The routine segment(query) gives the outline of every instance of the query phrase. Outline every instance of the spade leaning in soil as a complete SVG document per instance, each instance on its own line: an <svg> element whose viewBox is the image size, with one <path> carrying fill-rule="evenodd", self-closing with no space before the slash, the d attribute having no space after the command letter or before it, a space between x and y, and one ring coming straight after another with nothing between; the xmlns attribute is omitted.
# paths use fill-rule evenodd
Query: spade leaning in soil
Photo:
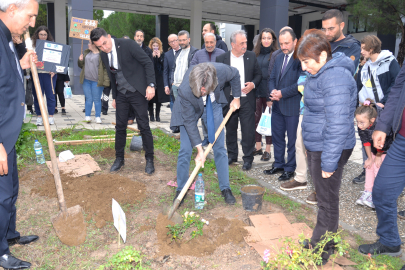
<svg viewBox="0 0 405 270"><path fill-rule="evenodd" d="M57 235L62 243L71 246L76 246L84 243L86 236L86 225L80 205L75 206L67 209L62 187L56 154L55 150L48 118L48 114L44 104L41 86L39 81L37 69L31 57L30 63L32 76L34 82L41 114L43 117L43 122L47 139L52 164L52 168L60 209L61 212L56 216L52 218L53 226ZM31 39L28 30L25 35L25 39Z"/></svg>

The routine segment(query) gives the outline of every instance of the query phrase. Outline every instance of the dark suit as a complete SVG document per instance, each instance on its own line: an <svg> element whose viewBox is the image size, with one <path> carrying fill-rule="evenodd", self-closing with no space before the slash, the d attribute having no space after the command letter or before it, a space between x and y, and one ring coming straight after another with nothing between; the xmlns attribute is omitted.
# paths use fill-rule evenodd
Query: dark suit
<svg viewBox="0 0 405 270"><path fill-rule="evenodd" d="M176 58L173 49L172 49L165 53L163 75L164 87L169 87L170 91L172 91L173 76L172 71L175 61ZM172 111L174 100L173 93L170 93L170 107ZM181 50L180 48L176 53L178 56L178 54Z"/></svg>
<svg viewBox="0 0 405 270"><path fill-rule="evenodd" d="M138 126L142 137L145 154L145 159L153 159L153 137L149 125L148 110L148 100L145 99L147 86L151 83L155 84L155 75L152 61L142 49L135 41L127 39L114 39L117 56L118 64L123 73L124 77L131 86L137 91L133 92L128 91L124 94L117 90L117 84L115 76L111 71L108 55L104 52L100 53L102 61L107 68L107 72L111 82L112 95L116 102L116 126L115 149L117 158L124 158L124 153L126 140L128 116L129 106L134 109Z"/></svg>
<svg viewBox="0 0 405 270"><path fill-rule="evenodd" d="M199 131L197 125L200 118L202 122L207 123L206 110L202 97L198 98L194 96L190 87L189 79L189 75L193 68L190 68L185 74L182 82L179 88L179 95L175 102L173 109L170 126L171 128L180 127L180 149L178 157L177 170L177 181L178 185L177 190L180 191L185 184L189 176L190 161L192 153L192 148L202 143ZM213 105L214 123L215 129L218 129L223 119L222 110L222 105L228 104L226 98L222 90L226 82L229 82L233 87L235 97L240 97L240 77L237 69L220 63L211 63L216 67L218 81L218 85L214 91L215 101L211 104ZM219 186L221 190L229 189L229 170L226 150L224 146L224 132L221 132L213 147L214 153L214 158L218 174Z"/></svg>
<svg viewBox="0 0 405 270"><path fill-rule="evenodd" d="M15 204L17 199L19 186L15 145L20 132L24 117L25 95L23 81L21 76L23 73L19 63L17 65L16 58L17 53L14 47L14 53L8 44L11 40L11 33L0 19L0 54L1 58L0 65L0 141L3 145L7 154L8 175L0 176L0 256L10 253L7 240L20 236L16 229L16 209Z"/></svg>
<svg viewBox="0 0 405 270"><path fill-rule="evenodd" d="M241 140L242 149L244 154L243 158L244 162L253 162L253 153L255 141L255 120L256 100L255 96L256 89L252 89L245 97L241 97L240 105L240 109L234 112L226 125L226 140L228 155L228 157L236 160L238 156L237 134L238 124L238 119L240 119L242 137ZM247 50L243 57L244 63L245 82L253 82L255 86L258 86L261 80L262 76L261 70L258 64L255 54ZM225 63L223 64L231 65L231 51L229 51L216 57L216 62ZM231 92L231 88L229 84L226 84L224 90L228 103L224 108L224 115L228 112L230 103L233 99Z"/></svg>
<svg viewBox="0 0 405 270"><path fill-rule="evenodd" d="M269 85L270 94L273 89L281 90L282 98L278 101L274 101L272 107L272 132L275 160L274 167L281 168L288 172L294 172L296 168L295 151L295 146L299 117L300 101L302 96L298 90L297 81L302 72L301 65L299 59L294 59L292 55L282 75L281 74L282 67L284 63L285 57L285 53L280 53L276 58L275 63L270 76ZM288 160L286 164L285 160L285 146L286 148L285 135L287 131L288 143L288 147L287 151L288 155Z"/></svg>

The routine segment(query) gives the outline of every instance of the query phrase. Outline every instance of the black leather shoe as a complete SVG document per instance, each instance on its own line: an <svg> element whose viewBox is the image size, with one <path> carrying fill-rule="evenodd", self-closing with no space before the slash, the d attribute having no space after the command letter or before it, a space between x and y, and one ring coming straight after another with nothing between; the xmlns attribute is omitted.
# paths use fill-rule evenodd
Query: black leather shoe
<svg viewBox="0 0 405 270"><path fill-rule="evenodd" d="M396 256L400 256L402 252L401 249L401 245L397 246L389 247L384 245L378 241L372 244L368 244L360 245L358 249L359 252L364 254L379 255L377 254L385 255Z"/></svg>
<svg viewBox="0 0 405 270"><path fill-rule="evenodd" d="M34 235L30 235L28 236L24 236L11 239L8 239L7 241L9 246L12 246L17 244L22 245L26 245L34 242L38 240L39 238L38 236Z"/></svg>
<svg viewBox="0 0 405 270"><path fill-rule="evenodd" d="M102 111L103 116L104 115L107 115L108 114L107 111Z"/></svg>
<svg viewBox="0 0 405 270"><path fill-rule="evenodd" d="M154 173L155 171L153 159L147 159L146 162L145 172L150 175Z"/></svg>
<svg viewBox="0 0 405 270"><path fill-rule="evenodd" d="M244 162L242 169L245 171L247 171L251 169L252 167L252 162Z"/></svg>
<svg viewBox="0 0 405 270"><path fill-rule="evenodd" d="M4 255L0 257L0 267L2 267L5 269L26 269L30 268L31 264L31 263L24 261L21 260L11 255Z"/></svg>
<svg viewBox="0 0 405 270"><path fill-rule="evenodd" d="M156 115L156 121L158 122L162 121L160 119L160 116Z"/></svg>
<svg viewBox="0 0 405 270"><path fill-rule="evenodd" d="M55 109L54 114L58 114L58 109Z"/></svg>
<svg viewBox="0 0 405 270"><path fill-rule="evenodd" d="M150 122L155 122L155 120L154 115L150 115Z"/></svg>
<svg viewBox="0 0 405 270"><path fill-rule="evenodd" d="M280 181L286 181L290 179L290 178L294 176L294 172L290 172L284 171L284 173L277 179Z"/></svg>
<svg viewBox="0 0 405 270"><path fill-rule="evenodd" d="M110 170L110 172L114 172L120 170L122 166L124 166L125 163L123 158L116 158Z"/></svg>
<svg viewBox="0 0 405 270"><path fill-rule="evenodd" d="M230 165L235 162L237 162L237 159L228 158L228 165Z"/></svg>
<svg viewBox="0 0 405 270"><path fill-rule="evenodd" d="M268 170L264 170L263 173L267 175L270 175L275 174L279 172L284 172L284 169L283 168L273 167L271 168L273 169Z"/></svg>
<svg viewBox="0 0 405 270"><path fill-rule="evenodd" d="M180 131L179 127L177 127L171 132L176 133L180 133Z"/></svg>
<svg viewBox="0 0 405 270"><path fill-rule="evenodd" d="M236 200L232 193L230 189L225 189L221 191L222 196L223 196L226 203L230 205L234 205L236 202Z"/></svg>
<svg viewBox="0 0 405 270"><path fill-rule="evenodd" d="M262 149L256 150L258 149L255 149L252 154L253 154L253 156L259 155L263 155L263 153Z"/></svg>
<svg viewBox="0 0 405 270"><path fill-rule="evenodd" d="M173 200L173 204L174 203L178 196L181 192L182 191L177 191L176 189L176 194ZM183 198L180 202L179 207L183 205L185 198L187 195L187 193L186 193Z"/></svg>

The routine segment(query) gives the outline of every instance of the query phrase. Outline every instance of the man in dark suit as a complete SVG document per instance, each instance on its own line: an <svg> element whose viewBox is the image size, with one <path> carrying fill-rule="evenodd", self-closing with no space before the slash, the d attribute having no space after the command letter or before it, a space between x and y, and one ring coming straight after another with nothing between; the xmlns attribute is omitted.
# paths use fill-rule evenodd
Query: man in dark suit
<svg viewBox="0 0 405 270"><path fill-rule="evenodd" d="M97 28L91 31L90 38L95 45L101 50L100 56L107 69L111 84L113 100L112 105L116 110L116 135L115 140L116 160L109 171L118 171L124 164L124 155L126 142L128 115L129 106L133 108L135 112L137 124L141 134L145 153L146 163L145 172L150 175L155 171L153 162L154 158L153 139L149 125L148 108L148 101L154 97L155 93L155 77L153 64L150 58L144 52L134 41L126 39L114 39L101 28Z"/></svg>
<svg viewBox="0 0 405 270"><path fill-rule="evenodd" d="M229 183L229 168L227 162L227 155L224 143L224 131L222 131L215 142L215 132L223 121L222 106L228 102L222 90L225 84L229 82L233 89L234 99L230 105L237 109L240 107L240 96L241 94L240 81L238 70L229 66L218 63L202 63L191 68L187 71L181 84L179 90L173 109L170 127L180 127L180 140L181 144L178 157L177 170L177 183L178 185L175 199L177 198L188 179L189 175L190 160L193 147L196 147L198 151L195 163L202 162L202 168L205 161L200 134L197 125L200 118L204 122L208 129L208 135L210 143L216 142L213 146L214 155L220 190L227 204L234 204L236 201L231 191Z"/></svg>
<svg viewBox="0 0 405 270"><path fill-rule="evenodd" d="M289 180L294 174L296 168L295 149L295 145L297 133L297 128L299 120L300 102L302 96L298 90L297 81L302 72L300 61L293 58L294 49L297 42L296 36L292 29L286 28L280 32L279 39L280 46L283 53L277 56L274 67L271 74L269 82L269 89L271 94L270 98L273 102L272 109L272 122L271 120L275 162L272 169L264 171L264 174L274 174L278 172L284 172L278 179L281 181ZM286 131L288 139L288 150L287 148L288 157L287 164L285 161L285 146L286 148L285 135Z"/></svg>
<svg viewBox="0 0 405 270"><path fill-rule="evenodd" d="M171 47L171 51L170 49L166 54L165 52L163 77L165 89L165 93L170 96L171 100L170 101L170 108L172 111L173 107L174 99L172 92L171 94L171 88L173 81L172 73L171 72L173 68L176 59L181 50L181 48L178 42L178 37L176 34L172 34L168 36L168 42Z"/></svg>
<svg viewBox="0 0 405 270"><path fill-rule="evenodd" d="M12 41L12 35L22 35L30 26L34 28L39 6L37 0L30 0L24 1L24 5L16 0L1 4L0 17L0 54L1 58L0 65L0 171L0 267L7 269L25 269L29 268L31 264L16 258L10 253L9 246L16 244L25 245L38 240L38 236L24 236L20 237L20 233L16 229L16 209L15 204L18 196L19 184L17 165L17 158L15 144L18 138L24 118L25 112L25 92L23 82L23 70L30 67L29 60L34 51L29 51L19 60L17 52ZM36 55L33 60L36 61Z"/></svg>
<svg viewBox="0 0 405 270"><path fill-rule="evenodd" d="M216 62L227 64L238 69L241 79L241 104L240 109L234 112L230 118L226 126L226 142L228 154L228 163L230 164L237 161L238 153L237 137L238 121L240 119L241 130L242 136L241 141L242 149L244 154L243 159L244 163L242 169L245 170L250 170L254 159L253 153L255 146L255 114L256 106L255 87L260 83L262 76L261 71L254 52L247 51L247 44L246 31L239 30L232 33L230 38L231 42L232 50L216 57ZM225 84L224 92L228 100L229 104L224 107L224 115L228 112L230 104L234 97L233 90L229 84Z"/></svg>

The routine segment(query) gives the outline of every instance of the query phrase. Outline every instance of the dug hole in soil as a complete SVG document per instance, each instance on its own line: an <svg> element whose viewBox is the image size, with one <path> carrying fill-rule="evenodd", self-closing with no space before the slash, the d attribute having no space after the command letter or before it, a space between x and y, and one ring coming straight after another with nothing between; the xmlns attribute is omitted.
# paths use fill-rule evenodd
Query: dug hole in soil
<svg viewBox="0 0 405 270"><path fill-rule="evenodd" d="M95 224L87 223L88 227L94 225L101 230L108 224L113 222L111 206L113 197L123 207L127 217L127 242L118 249L115 238L103 237L103 242L100 246L108 245L111 252L105 252L103 248L91 255L101 264L120 249L128 245L132 245L146 255L145 259L151 262L151 269L211 269L214 264L216 269L259 269L261 257L244 242L244 237L247 233L243 226L249 226L248 217L252 214L262 214L271 211L271 206L264 203L262 211L252 213L243 211L241 197L237 196L237 206L226 205L222 200L216 203L213 209L207 210L200 214L205 219L209 221L209 225L203 227L203 235L192 239L186 234L182 240L172 241L169 235L167 225L174 225L162 212L162 197L169 198L163 204L171 204L175 191L173 187L166 186L168 181L175 179L176 174L175 167L167 165L173 163L173 157L167 156L156 150L155 168L156 172L150 176L144 173L145 161L143 152L126 153L125 158L125 166L117 173L108 173L115 156L114 149L107 148L94 157L96 161L100 158L109 160L111 164L100 164L102 171L91 175L78 177L62 174L61 178L66 202L68 208L79 204L85 212L87 221L94 220ZM53 176L48 169L42 166L35 165L20 172L20 184L31 191L25 196L20 194L22 200L30 201L33 197L54 203L51 208L57 206L57 196ZM190 189L187 196L188 202L192 200L194 192ZM176 211L181 213L185 205ZM40 231L41 227L32 229ZM191 207L190 202L187 206Z"/></svg>

